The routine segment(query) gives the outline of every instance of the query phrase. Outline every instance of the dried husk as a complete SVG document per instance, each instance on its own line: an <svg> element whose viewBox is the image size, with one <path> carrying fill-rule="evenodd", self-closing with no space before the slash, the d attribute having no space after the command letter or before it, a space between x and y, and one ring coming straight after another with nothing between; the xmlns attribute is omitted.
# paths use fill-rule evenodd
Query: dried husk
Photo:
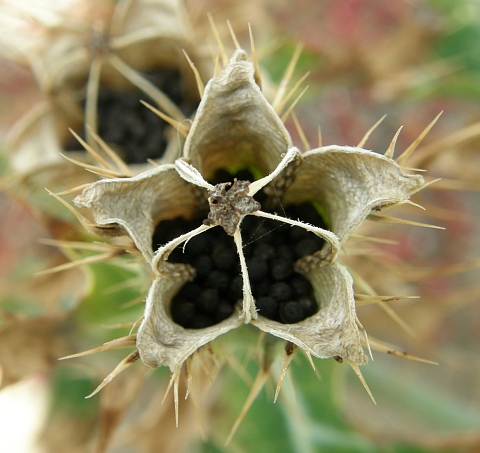
<svg viewBox="0 0 480 453"><path fill-rule="evenodd" d="M358 329L356 325L355 301L353 291L353 281L346 267L336 263L330 265L313 269L305 275L312 284L319 310L315 315L295 324L284 324L270 320L262 316L252 320L252 324L266 332L295 344L316 357L323 358L339 357L358 364L363 364L367 362L367 358L363 352Z"/></svg>
<svg viewBox="0 0 480 453"><path fill-rule="evenodd" d="M206 86L204 94L184 147L184 156L208 180L218 168L252 167L266 175L275 169L288 149L292 147L291 139L284 125L261 91L255 80L255 67L248 59L244 50L237 50L219 76L210 80Z"/></svg>
<svg viewBox="0 0 480 453"><path fill-rule="evenodd" d="M76 197L75 202L78 206L90 208L96 223L89 227L91 232L103 236L119 236L129 234L149 264L153 256L152 239L155 226L161 220L178 216L191 217L198 202L191 185L181 178L175 169L174 165L164 164L131 178L118 178L99 181L90 185L80 196Z"/></svg>
<svg viewBox="0 0 480 453"><path fill-rule="evenodd" d="M414 193L420 189L424 182L422 176L408 174L393 160L380 154L360 148L335 146L328 146L308 151L303 155L303 163L296 172L294 181L286 193L284 200L285 204L309 201L317 201L321 206L330 230L336 234L342 243L355 231L372 211L406 200Z"/></svg>
<svg viewBox="0 0 480 453"><path fill-rule="evenodd" d="M154 281L147 298L144 319L137 334L137 348L144 363L151 367L168 366L173 373L179 370L187 359L200 347L210 342L217 337L239 326L242 322L238 309L227 319L211 327L196 330L186 329L175 323L171 318L169 306L172 298L185 282L193 278L192 269L188 270L185 265L173 265L166 262L163 268L163 275Z"/></svg>

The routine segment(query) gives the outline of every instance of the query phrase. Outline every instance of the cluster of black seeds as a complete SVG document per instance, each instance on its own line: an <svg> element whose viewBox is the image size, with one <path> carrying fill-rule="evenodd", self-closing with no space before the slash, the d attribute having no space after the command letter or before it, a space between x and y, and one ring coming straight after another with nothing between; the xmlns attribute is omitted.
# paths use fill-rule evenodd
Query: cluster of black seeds
<svg viewBox="0 0 480 453"><path fill-rule="evenodd" d="M165 151L167 144L166 132L169 127L167 123L139 102L142 100L150 102L144 93L137 89L131 90L115 90L101 85L99 92L97 108L98 122L98 132L100 136L106 143L117 146L122 158L127 164L144 163L148 158L155 159L162 157ZM187 98L184 92L181 75L176 69L163 69L143 76L164 92L186 116L190 116L198 105L198 100ZM78 149L78 143L73 142L67 145L67 149Z"/></svg>
<svg viewBox="0 0 480 453"><path fill-rule="evenodd" d="M294 271L294 264L298 259L320 250L324 243L322 239L300 227L293 227L285 223L249 215L241 223L243 250L247 265L252 291L259 314L276 321L287 324L300 322L318 311L318 306L313 294L313 288L307 279ZM215 227L189 240L183 250L183 244L170 254L169 261L177 263L186 263L196 268L196 276L194 280L186 283L174 297L171 303L171 314L174 321L186 328L203 328L216 324L231 315L237 302L243 298L243 285L238 254L232 237L226 234L222 227ZM192 230L202 223L204 216L191 221L180 218L164 221L159 224L154 235L153 246L157 248L180 235ZM311 203L286 206L280 215L324 228L323 220ZM219 171L213 182L231 180L233 176L224 171ZM238 178L253 180L251 173L243 171L233 175ZM262 192L257 199L265 201L265 196Z"/></svg>
<svg viewBox="0 0 480 453"><path fill-rule="evenodd" d="M293 227L282 222L250 216L245 218L241 225L242 235L244 245L243 249L249 273L252 291L259 314L276 321L287 324L297 323L316 313L318 308L310 282L303 276L294 271L294 263L299 259L314 253L322 248L324 241L317 236L301 227ZM287 206L281 215L297 220L301 220L317 226L324 226L321 218L313 206L309 203Z"/></svg>

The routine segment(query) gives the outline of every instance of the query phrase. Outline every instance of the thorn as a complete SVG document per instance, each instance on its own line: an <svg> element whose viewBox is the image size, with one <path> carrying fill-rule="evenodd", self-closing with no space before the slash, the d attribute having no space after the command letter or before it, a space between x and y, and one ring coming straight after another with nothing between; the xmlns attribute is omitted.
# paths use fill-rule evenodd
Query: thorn
<svg viewBox="0 0 480 453"><path fill-rule="evenodd" d="M305 355L311 366L313 370L315 375L320 382L322 379L322 377L319 372L316 368L313 361L312 357L309 351L307 350L303 350L302 348L302 351Z"/></svg>
<svg viewBox="0 0 480 453"><path fill-rule="evenodd" d="M355 298L357 306L362 306L379 303L380 302L390 302L404 300L415 299L419 299L421 296L385 296L377 295L359 294L355 294Z"/></svg>
<svg viewBox="0 0 480 453"><path fill-rule="evenodd" d="M259 371L255 380L252 386L249 394L240 413L237 418L229 434L225 443L226 447L230 442L237 430L241 422L256 398L263 387L264 386L269 374L268 369L266 370L262 367Z"/></svg>
<svg viewBox="0 0 480 453"><path fill-rule="evenodd" d="M302 128L298 121L298 119L295 113L293 111L292 114L292 118L297 131L305 151L307 151L311 149L311 147L306 137Z"/></svg>
<svg viewBox="0 0 480 453"><path fill-rule="evenodd" d="M445 190L471 191L480 191L480 181L467 181L451 179L441 179L432 189Z"/></svg>
<svg viewBox="0 0 480 453"><path fill-rule="evenodd" d="M59 192L56 192L57 195L66 195L77 192L82 191L86 188L91 186L91 183L86 183L76 187Z"/></svg>
<svg viewBox="0 0 480 453"><path fill-rule="evenodd" d="M255 46L251 25L249 22L248 26L251 52L252 61L255 69L254 78L257 84L260 88L262 87L262 83L260 69L259 65Z"/></svg>
<svg viewBox="0 0 480 453"><path fill-rule="evenodd" d="M393 355L397 357L404 358L409 360L422 362L425 363L434 365L438 365L438 362L427 360L429 359L425 359L409 354L410 353L404 351L402 352L394 350L391 350L387 351L387 354Z"/></svg>
<svg viewBox="0 0 480 453"><path fill-rule="evenodd" d="M89 399L95 395L99 392L107 385L119 374L126 369L134 364L140 357L139 352L136 350L130 354L117 365L117 366L102 382L93 392L85 397L85 399Z"/></svg>
<svg viewBox="0 0 480 453"><path fill-rule="evenodd" d="M384 302L380 301L377 302L377 303L379 307L385 311L392 319L410 335L413 337L415 336L415 333L413 329L395 312L391 306Z"/></svg>
<svg viewBox="0 0 480 453"><path fill-rule="evenodd" d="M278 112L278 106L282 103L288 83L289 83L296 65L300 56L303 46L300 44L298 44L295 50L291 60L281 81L279 87L275 96L272 103L273 108Z"/></svg>
<svg viewBox="0 0 480 453"><path fill-rule="evenodd" d="M95 150L84 140L71 128L68 128L69 131L75 138L85 149L99 164L110 170L115 171L115 169L110 166L98 153L96 150ZM93 130L90 126L88 129L90 133L93 133Z"/></svg>
<svg viewBox="0 0 480 453"><path fill-rule="evenodd" d="M92 165L85 163L79 161L68 157L62 153L59 154L63 155L61 156L70 162L80 167L81 167L90 172L106 178L124 178L125 175L115 170L111 170L107 168L97 167L99 166Z"/></svg>
<svg viewBox="0 0 480 453"><path fill-rule="evenodd" d="M357 146L359 148L363 148L364 145L372 133L381 123L385 119L387 115L385 114L368 130L360 141Z"/></svg>
<svg viewBox="0 0 480 453"><path fill-rule="evenodd" d="M97 134L92 130L89 125L87 128L94 139L100 145L102 149L108 156L117 166L117 167L124 175L129 176L133 175L130 169L126 163L120 158L116 152L112 150L108 144ZM113 170L116 170L107 163L106 165Z"/></svg>
<svg viewBox="0 0 480 453"><path fill-rule="evenodd" d="M318 144L318 146L320 149L323 145L323 141L322 136L321 129L320 125L318 125L317 130Z"/></svg>
<svg viewBox="0 0 480 453"><path fill-rule="evenodd" d="M146 161L156 167L160 166L160 164L154 160L150 158L145 159L148 160Z"/></svg>
<svg viewBox="0 0 480 453"><path fill-rule="evenodd" d="M308 90L309 86L306 86L302 91L292 103L283 115L282 115L281 119L284 124L290 114L293 110L294 108L303 96L307 90Z"/></svg>
<svg viewBox="0 0 480 453"><path fill-rule="evenodd" d="M141 91L144 93L171 117L180 122L185 120L185 116L178 106L162 91L149 81L140 73L126 63L114 53L109 53L109 63L130 82Z"/></svg>
<svg viewBox="0 0 480 453"><path fill-rule="evenodd" d="M136 334L132 334L125 337L122 337L103 344L102 346L85 351L78 353L59 358L58 360L64 360L81 357L98 353L111 350L133 347L136 345Z"/></svg>
<svg viewBox="0 0 480 453"><path fill-rule="evenodd" d="M174 383L173 381L174 389L174 397L175 417L175 422L177 429L178 427L179 415L179 394L178 396L180 371L179 369L173 376L174 378Z"/></svg>
<svg viewBox="0 0 480 453"><path fill-rule="evenodd" d="M241 233L239 228L237 228L234 234L234 241L237 251L239 257L240 265L241 272L243 280L243 315L245 323L249 323L253 319L257 319L257 314L253 297L251 289L247 266L245 256L243 252L242 242L242 238Z"/></svg>
<svg viewBox="0 0 480 453"><path fill-rule="evenodd" d="M398 245L399 241L382 238L373 237L361 235L351 235L348 240L355 241L362 241L375 243L391 245Z"/></svg>
<svg viewBox="0 0 480 453"><path fill-rule="evenodd" d="M367 348L369 352L370 357L372 361L374 360L367 332L363 325L357 317L356 319L356 323L359 329L364 333L365 341Z"/></svg>
<svg viewBox="0 0 480 453"><path fill-rule="evenodd" d="M109 251L108 253L89 256L79 260L73 261L47 269L34 273L34 276L38 277L41 276L63 271L79 267L86 265L105 261L109 260L116 255Z"/></svg>
<svg viewBox="0 0 480 453"><path fill-rule="evenodd" d="M315 366L311 355L309 351L307 350L303 350L313 370L313 371L317 371Z"/></svg>
<svg viewBox="0 0 480 453"><path fill-rule="evenodd" d="M87 88L85 110L85 124L91 125L93 130L98 130L98 119L97 114L98 98L103 59L94 57L91 61L87 84ZM90 144L94 143L87 132L87 140Z"/></svg>
<svg viewBox="0 0 480 453"><path fill-rule="evenodd" d="M466 144L479 137L480 133L480 121L450 134L449 135L426 146L425 146L413 157L412 162L416 166L425 167L434 157L443 152L447 152L458 149L461 146Z"/></svg>
<svg viewBox="0 0 480 453"><path fill-rule="evenodd" d="M174 378L174 374L172 374L168 385L163 398L161 402L161 406L164 403L169 392L172 387L173 382Z"/></svg>
<svg viewBox="0 0 480 453"><path fill-rule="evenodd" d="M282 101L278 107L276 111L278 112L282 111L285 106L301 85L306 79L310 74L310 72L307 72L299 79L287 94Z"/></svg>
<svg viewBox="0 0 480 453"><path fill-rule="evenodd" d="M426 182L419 187L414 190L411 195L412 195L419 192L423 190L431 185L433 185L442 181L441 177L436 179L431 180L427 182Z"/></svg>
<svg viewBox="0 0 480 453"><path fill-rule="evenodd" d="M193 378L192 371L193 359L193 355L192 355L187 358L186 364L187 372L187 387L185 396L185 400L187 400L189 395L191 391L191 387Z"/></svg>
<svg viewBox="0 0 480 453"><path fill-rule="evenodd" d="M401 165L406 162L412 154L434 125L438 120L443 113L443 111L441 111L427 127L423 131L405 151L398 157L397 162L400 166Z"/></svg>
<svg viewBox="0 0 480 453"><path fill-rule="evenodd" d="M228 29L232 39L234 45L237 50L241 50L241 47L238 41L235 33L231 24L230 20L227 19L226 21Z"/></svg>
<svg viewBox="0 0 480 453"><path fill-rule="evenodd" d="M400 133L403 128L403 126L400 126L393 138L387 150L384 155L385 155L385 157L392 159L394 155L395 147L398 137Z"/></svg>
<svg viewBox="0 0 480 453"><path fill-rule="evenodd" d="M65 248L86 250L97 251L104 251L108 250L111 251L111 247L107 244L99 243L92 243L76 241L57 240L55 239L41 238L37 241L42 244L56 247L60 248L65 247Z"/></svg>
<svg viewBox="0 0 480 453"><path fill-rule="evenodd" d="M66 201L60 197L56 194L47 189L45 189L49 194L55 198L69 210L76 217L78 221L88 229L91 225L89 221L77 210Z"/></svg>
<svg viewBox="0 0 480 453"><path fill-rule="evenodd" d="M353 370L361 382L371 399L374 404L377 405L377 404L360 370L358 365L356 363L349 360L346 360L347 362Z"/></svg>
<svg viewBox="0 0 480 453"><path fill-rule="evenodd" d="M383 216L376 214L371 214L366 218L369 220L381 223L399 224L429 228L441 230L445 230L445 227L418 222L387 216Z"/></svg>
<svg viewBox="0 0 480 453"><path fill-rule="evenodd" d="M292 343L287 341L285 345L285 354L283 360L281 372L277 384L274 399L274 403L276 403L282 384L288 370L290 364L294 356L294 352L296 351L297 347L296 345Z"/></svg>
<svg viewBox="0 0 480 453"><path fill-rule="evenodd" d="M196 80L197 88L201 99L203 96L205 87L203 81L202 81L199 73L193 62L190 58L187 53L183 48L182 50L192 71Z"/></svg>
<svg viewBox="0 0 480 453"><path fill-rule="evenodd" d="M212 16L210 13L206 13L212 30L219 49L220 56L222 60L222 64L224 68L226 66L228 62L228 58L223 44L219 33Z"/></svg>
<svg viewBox="0 0 480 453"><path fill-rule="evenodd" d="M188 129L182 122L176 120L165 114L151 105L146 102L142 100L140 102L149 109L156 114L161 118L172 126L180 133L185 137L186 137L189 131L189 127Z"/></svg>
<svg viewBox="0 0 480 453"><path fill-rule="evenodd" d="M220 55L217 54L215 58L213 73L213 78L214 78L220 75L221 71L220 59Z"/></svg>
<svg viewBox="0 0 480 453"><path fill-rule="evenodd" d="M384 302L378 301L378 305L400 326L408 333L412 336L415 336L414 332L400 317L391 307ZM364 278L354 271L350 270L355 283L357 285L367 292L369 296L375 297L377 295L375 291Z"/></svg>
<svg viewBox="0 0 480 453"><path fill-rule="evenodd" d="M433 361L416 356L410 354L406 352L400 352L397 347L377 339L370 336L370 340L372 348L380 352L383 352L391 355L409 360L421 362L434 365L438 365L438 363Z"/></svg>

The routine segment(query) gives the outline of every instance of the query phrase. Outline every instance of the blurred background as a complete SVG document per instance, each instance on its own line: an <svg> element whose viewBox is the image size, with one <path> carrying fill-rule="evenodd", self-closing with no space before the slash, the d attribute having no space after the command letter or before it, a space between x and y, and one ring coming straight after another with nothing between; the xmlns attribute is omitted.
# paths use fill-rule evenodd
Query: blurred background
<svg viewBox="0 0 480 453"><path fill-rule="evenodd" d="M412 143L442 110L442 115L408 163L412 168L425 168L429 179L443 178L414 198L426 211L409 206L395 213L410 220L442 226L445 230L403 225L366 224L363 231L394 242L367 249L364 244L352 244L344 260L381 294L416 296L420 298L388 302L403 321L397 320L376 304L358 307L358 317L369 334L436 365L377 352L362 372L378 404L374 405L353 372L344 364L314 359L316 373L300 353L293 362L277 403L272 404L276 381L273 377L255 400L228 447L223 444L248 395L258 369L256 353L257 333L247 325L218 339L212 346L216 354L205 353L205 367L215 369L214 386L205 372L202 395L195 403L181 402L179 429L175 429L171 394L161 404L169 377L167 369L149 373L138 363L92 399L84 400L125 355L114 352L59 363L58 358L94 347L129 332L125 324L139 318L147 288L141 266L119 259L35 277L36 272L85 257L84 251L53 247L39 239L90 240L67 210L43 190L85 183L74 170L19 177L11 163L10 136L19 119L44 97L32 67L14 52L35 29L35 14L61 11L69 21L89 1L0 2L4 28L0 64L0 133L2 184L0 199L0 450L11 453L82 452L312 452L480 452L480 308L479 261L480 239L480 3L476 0L343 0L243 0L189 0L184 8L194 34L202 38L212 33L205 15L210 12L222 36L228 36L226 18L230 21L241 44L249 47L247 25L251 24L262 70L273 86L280 83L298 44L303 45L295 71L296 81L308 72L308 89L294 109L307 141L316 147L320 124L323 144L356 145L379 118L387 115L365 144L365 148L384 153L399 127L403 126L396 147L398 155ZM286 124L300 149L305 143L291 119ZM282 362L280 353L272 368L278 378ZM116 4L107 1L101 3L107 10ZM31 140L42 142L41 133Z"/></svg>

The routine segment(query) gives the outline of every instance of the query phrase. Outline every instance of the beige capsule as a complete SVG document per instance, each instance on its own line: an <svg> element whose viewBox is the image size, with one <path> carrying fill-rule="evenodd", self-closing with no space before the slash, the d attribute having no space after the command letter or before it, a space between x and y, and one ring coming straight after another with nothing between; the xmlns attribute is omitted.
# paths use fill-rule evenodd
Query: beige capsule
<svg viewBox="0 0 480 453"><path fill-rule="evenodd" d="M368 361L363 351L357 323L352 278L347 268L338 261L341 246L371 212L406 200L423 186L422 176L409 174L392 159L361 148L334 146L318 148L302 154L293 146L288 131L255 82L255 68L243 50L237 50L220 75L208 82L197 114L187 137L182 157L170 165L163 165L133 178L105 180L90 185L76 201L77 205L92 209L97 232L112 230L129 233L149 263L155 276L147 299L144 317L137 333L137 349L144 363L151 367L168 366L176 377L183 364L198 348L243 323L251 323L266 332L292 343L319 358L342 358L354 364L362 364ZM193 278L194 269L187 265L169 262L168 257L172 250L209 229L222 227L222 220L215 221L212 212L208 222L162 246L156 251L151 250L151 239L155 226L161 221L179 214L192 219L198 203L208 207L206 200L211 193L221 194L208 181L217 169L239 168L243 166L255 168L262 176L249 184L246 194L251 197L264 188L277 194L285 206L303 201L314 202L320 206L329 226L329 230L255 208L245 210L240 206L226 203L239 220L234 229L229 232L235 244L243 278L243 298L230 317L213 326L201 329L186 329L174 322L170 313L171 300L185 282ZM305 275L312 284L319 308L316 314L296 324L282 324L258 315L251 289L249 272L243 252L241 231L243 218L250 215L275 220L305 229L322 238L326 244L321 249L297 262L297 271Z"/></svg>

